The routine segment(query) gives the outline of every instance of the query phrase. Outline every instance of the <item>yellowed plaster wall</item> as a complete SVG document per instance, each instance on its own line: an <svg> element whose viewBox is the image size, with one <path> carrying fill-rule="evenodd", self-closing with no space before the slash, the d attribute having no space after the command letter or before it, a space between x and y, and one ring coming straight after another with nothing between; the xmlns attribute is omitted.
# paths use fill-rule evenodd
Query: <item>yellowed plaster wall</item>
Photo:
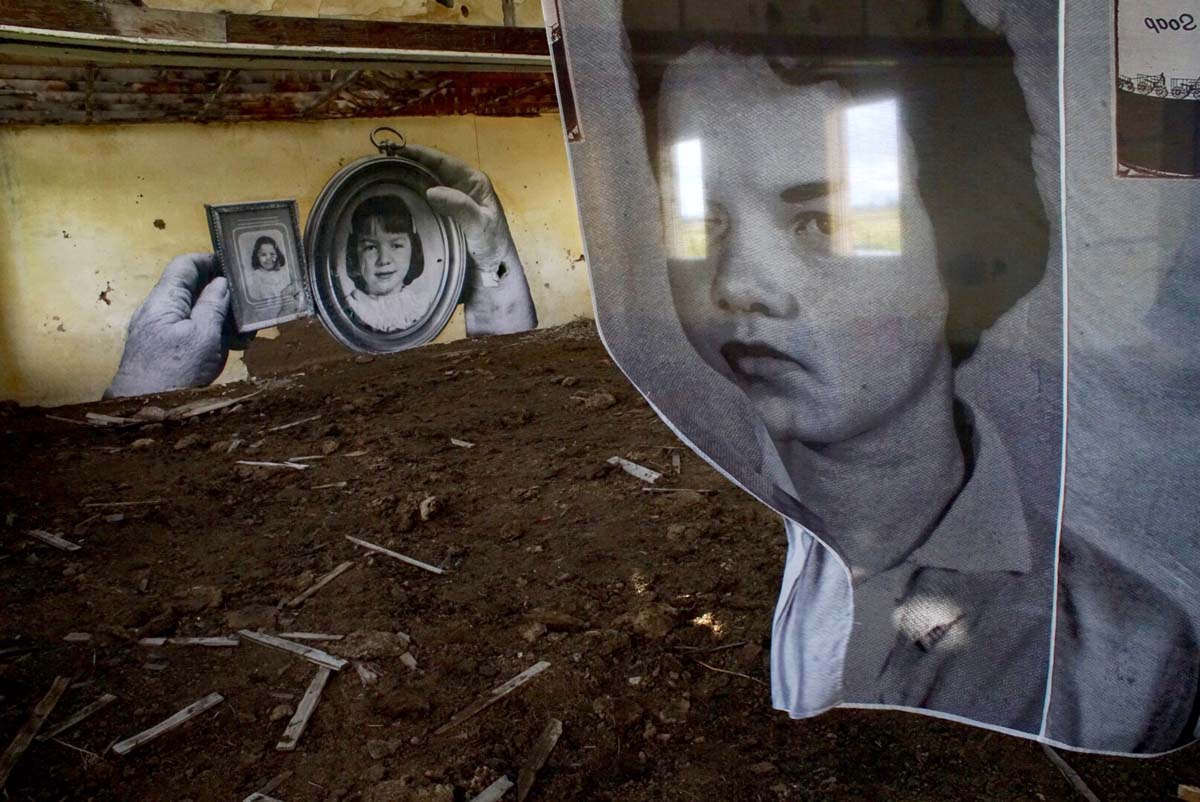
<svg viewBox="0 0 1200 802"><path fill-rule="evenodd" d="M293 16L446 23L455 22L477 25L500 25L504 23L502 0L454 0L450 8L432 0L144 0L144 5L153 8L185 11L242 13ZM514 0L515 25L542 28L543 22L540 0Z"/></svg>
<svg viewBox="0 0 1200 802"><path fill-rule="evenodd" d="M593 314L559 117L499 118L454 117L223 125L175 124L124 126L5 128L0 133L0 398L50 406L99 398L119 362L126 323L173 255L212 249L202 204L296 197L303 223L318 192L341 165L372 152L367 136L375 125L392 124L412 141L432 145L488 171L497 187L528 275L542 326L556 325ZM440 340L465 336L461 307ZM235 356L224 378L237 378L245 373Z"/></svg>

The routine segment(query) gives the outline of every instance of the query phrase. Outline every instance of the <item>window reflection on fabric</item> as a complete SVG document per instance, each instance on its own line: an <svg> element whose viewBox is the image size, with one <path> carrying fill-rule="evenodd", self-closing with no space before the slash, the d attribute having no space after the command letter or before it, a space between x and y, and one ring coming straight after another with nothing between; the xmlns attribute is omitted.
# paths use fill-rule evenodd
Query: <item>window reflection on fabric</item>
<svg viewBox="0 0 1200 802"><path fill-rule="evenodd" d="M842 255L867 256L896 256L902 253L902 230L900 209L900 153L897 103L895 99L852 105L841 111L837 124L829 127L838 132L840 143L829 150L843 161L831 174L840 176L843 191L835 208L835 251Z"/></svg>
<svg viewBox="0 0 1200 802"><path fill-rule="evenodd" d="M673 173L673 181L669 182L675 198L667 198L667 223L673 258L680 259L704 259L708 256L706 221L706 202L703 169L703 155L701 139L690 139L675 143L671 150L670 168Z"/></svg>

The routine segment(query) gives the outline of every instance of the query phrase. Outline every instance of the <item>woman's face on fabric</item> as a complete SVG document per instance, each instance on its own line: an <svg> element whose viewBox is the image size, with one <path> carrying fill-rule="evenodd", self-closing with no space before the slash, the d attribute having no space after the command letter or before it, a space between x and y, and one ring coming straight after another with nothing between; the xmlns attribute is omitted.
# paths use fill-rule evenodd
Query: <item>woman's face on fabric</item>
<svg viewBox="0 0 1200 802"><path fill-rule="evenodd" d="M660 102L660 156L671 291L686 336L708 364L743 388L773 438L820 444L841 442L877 427L918 392L945 351L946 296L939 277L931 224L916 190L910 147L894 102L876 98L862 113L844 90L830 82L798 86L785 85L764 61L707 51L685 55L666 71Z"/></svg>
<svg viewBox="0 0 1200 802"><path fill-rule="evenodd" d="M411 234L386 231L380 219L374 216L369 221L365 231L358 235L357 242L359 264L367 293L373 296L387 295L400 287L409 269L412 257Z"/></svg>
<svg viewBox="0 0 1200 802"><path fill-rule="evenodd" d="M256 252L257 261L261 269L270 270L276 270L278 263L278 252L275 245L266 241L260 245Z"/></svg>

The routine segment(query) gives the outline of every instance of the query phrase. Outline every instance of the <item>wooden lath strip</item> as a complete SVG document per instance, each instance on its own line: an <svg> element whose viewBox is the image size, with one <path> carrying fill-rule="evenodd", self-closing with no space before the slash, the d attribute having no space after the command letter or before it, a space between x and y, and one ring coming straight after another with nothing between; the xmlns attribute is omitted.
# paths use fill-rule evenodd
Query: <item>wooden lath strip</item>
<svg viewBox="0 0 1200 802"><path fill-rule="evenodd" d="M226 70L220 82L215 90L206 100L204 105L194 118L198 122L204 120L215 106L219 99L229 88L237 76L241 71L237 69Z"/></svg>
<svg viewBox="0 0 1200 802"><path fill-rule="evenodd" d="M308 117L325 106L358 79L365 71L358 69L350 71L341 78L336 80L333 85L307 107L300 112L299 117Z"/></svg>
<svg viewBox="0 0 1200 802"><path fill-rule="evenodd" d="M84 106L85 106L85 122L90 123L94 121L95 103L95 88L97 72L96 64L88 64L86 68L86 90Z"/></svg>

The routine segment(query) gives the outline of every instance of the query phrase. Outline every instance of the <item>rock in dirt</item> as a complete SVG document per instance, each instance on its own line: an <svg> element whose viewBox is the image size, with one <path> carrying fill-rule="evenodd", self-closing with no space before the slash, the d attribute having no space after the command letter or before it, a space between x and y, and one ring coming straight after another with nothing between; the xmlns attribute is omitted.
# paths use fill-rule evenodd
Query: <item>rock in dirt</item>
<svg viewBox="0 0 1200 802"><path fill-rule="evenodd" d="M228 613L226 617L226 626L232 630L248 629L255 630L270 630L275 628L276 622L277 609L270 605L250 605Z"/></svg>
<svg viewBox="0 0 1200 802"><path fill-rule="evenodd" d="M580 632L588 629L587 623L580 619L569 614L539 608L530 611L526 616L529 621L541 624L550 632Z"/></svg>
<svg viewBox="0 0 1200 802"><path fill-rule="evenodd" d="M666 637L674 627L678 618L678 611L666 604L655 604L638 611L633 617L631 623L634 632L652 640L660 640Z"/></svg>
<svg viewBox="0 0 1200 802"><path fill-rule="evenodd" d="M596 391L583 397L583 409L600 411L609 409L617 404L617 399L610 393L603 391Z"/></svg>
<svg viewBox="0 0 1200 802"><path fill-rule="evenodd" d="M597 656L606 658L626 650L631 647L631 640L628 634L615 629L606 629L602 630L593 630L585 632L585 636L588 650Z"/></svg>
<svg viewBox="0 0 1200 802"><path fill-rule="evenodd" d="M185 450L194 446L202 444L202 439L199 435L193 434L188 434L176 441L173 448L177 451Z"/></svg>
<svg viewBox="0 0 1200 802"><path fill-rule="evenodd" d="M336 645L338 656L355 659L368 659L388 657L397 657L406 652L412 639L403 633L378 631L362 631L351 633Z"/></svg>
<svg viewBox="0 0 1200 802"><path fill-rule="evenodd" d="M167 416L167 410L158 406L147 405L132 416L137 420L146 421L157 422L165 420Z"/></svg>
<svg viewBox="0 0 1200 802"><path fill-rule="evenodd" d="M269 714L269 721L276 722L291 718L295 712L295 708L289 704L281 704L274 707Z"/></svg>
<svg viewBox="0 0 1200 802"><path fill-rule="evenodd" d="M531 644L535 642L547 633L547 628L544 624L534 621L520 628L519 632L522 639Z"/></svg>
<svg viewBox="0 0 1200 802"><path fill-rule="evenodd" d="M396 512L393 522L393 527L395 531L403 533L411 531L415 525L416 519L416 513L410 508L399 508Z"/></svg>
<svg viewBox="0 0 1200 802"><path fill-rule="evenodd" d="M368 753L373 759L378 761L395 754L400 748L403 743L401 739L368 739L367 744L367 749Z"/></svg>
<svg viewBox="0 0 1200 802"><path fill-rule="evenodd" d="M442 510L444 505L441 499L436 496L428 496L421 501L419 505L419 514L422 521L428 521L438 515Z"/></svg>
<svg viewBox="0 0 1200 802"><path fill-rule="evenodd" d="M454 786L442 784L420 787L414 787L406 781L400 780L394 780L381 783L365 791L362 798L364 802L455 802Z"/></svg>
<svg viewBox="0 0 1200 802"><path fill-rule="evenodd" d="M193 613L219 607L223 604L223 593L220 588L213 586L195 586L175 594L179 600L178 606L184 611Z"/></svg>
<svg viewBox="0 0 1200 802"><path fill-rule="evenodd" d="M331 455L340 449L341 444L339 440L331 438L326 438L320 444L319 449L321 454L326 456Z"/></svg>
<svg viewBox="0 0 1200 802"><path fill-rule="evenodd" d="M156 445L156 440L152 438L140 438L133 441L129 448L132 450L144 450L152 448Z"/></svg>
<svg viewBox="0 0 1200 802"><path fill-rule="evenodd" d="M378 714L391 718L413 718L425 716L430 711L430 703L423 695L409 688L402 688L382 694L373 701L372 707Z"/></svg>

